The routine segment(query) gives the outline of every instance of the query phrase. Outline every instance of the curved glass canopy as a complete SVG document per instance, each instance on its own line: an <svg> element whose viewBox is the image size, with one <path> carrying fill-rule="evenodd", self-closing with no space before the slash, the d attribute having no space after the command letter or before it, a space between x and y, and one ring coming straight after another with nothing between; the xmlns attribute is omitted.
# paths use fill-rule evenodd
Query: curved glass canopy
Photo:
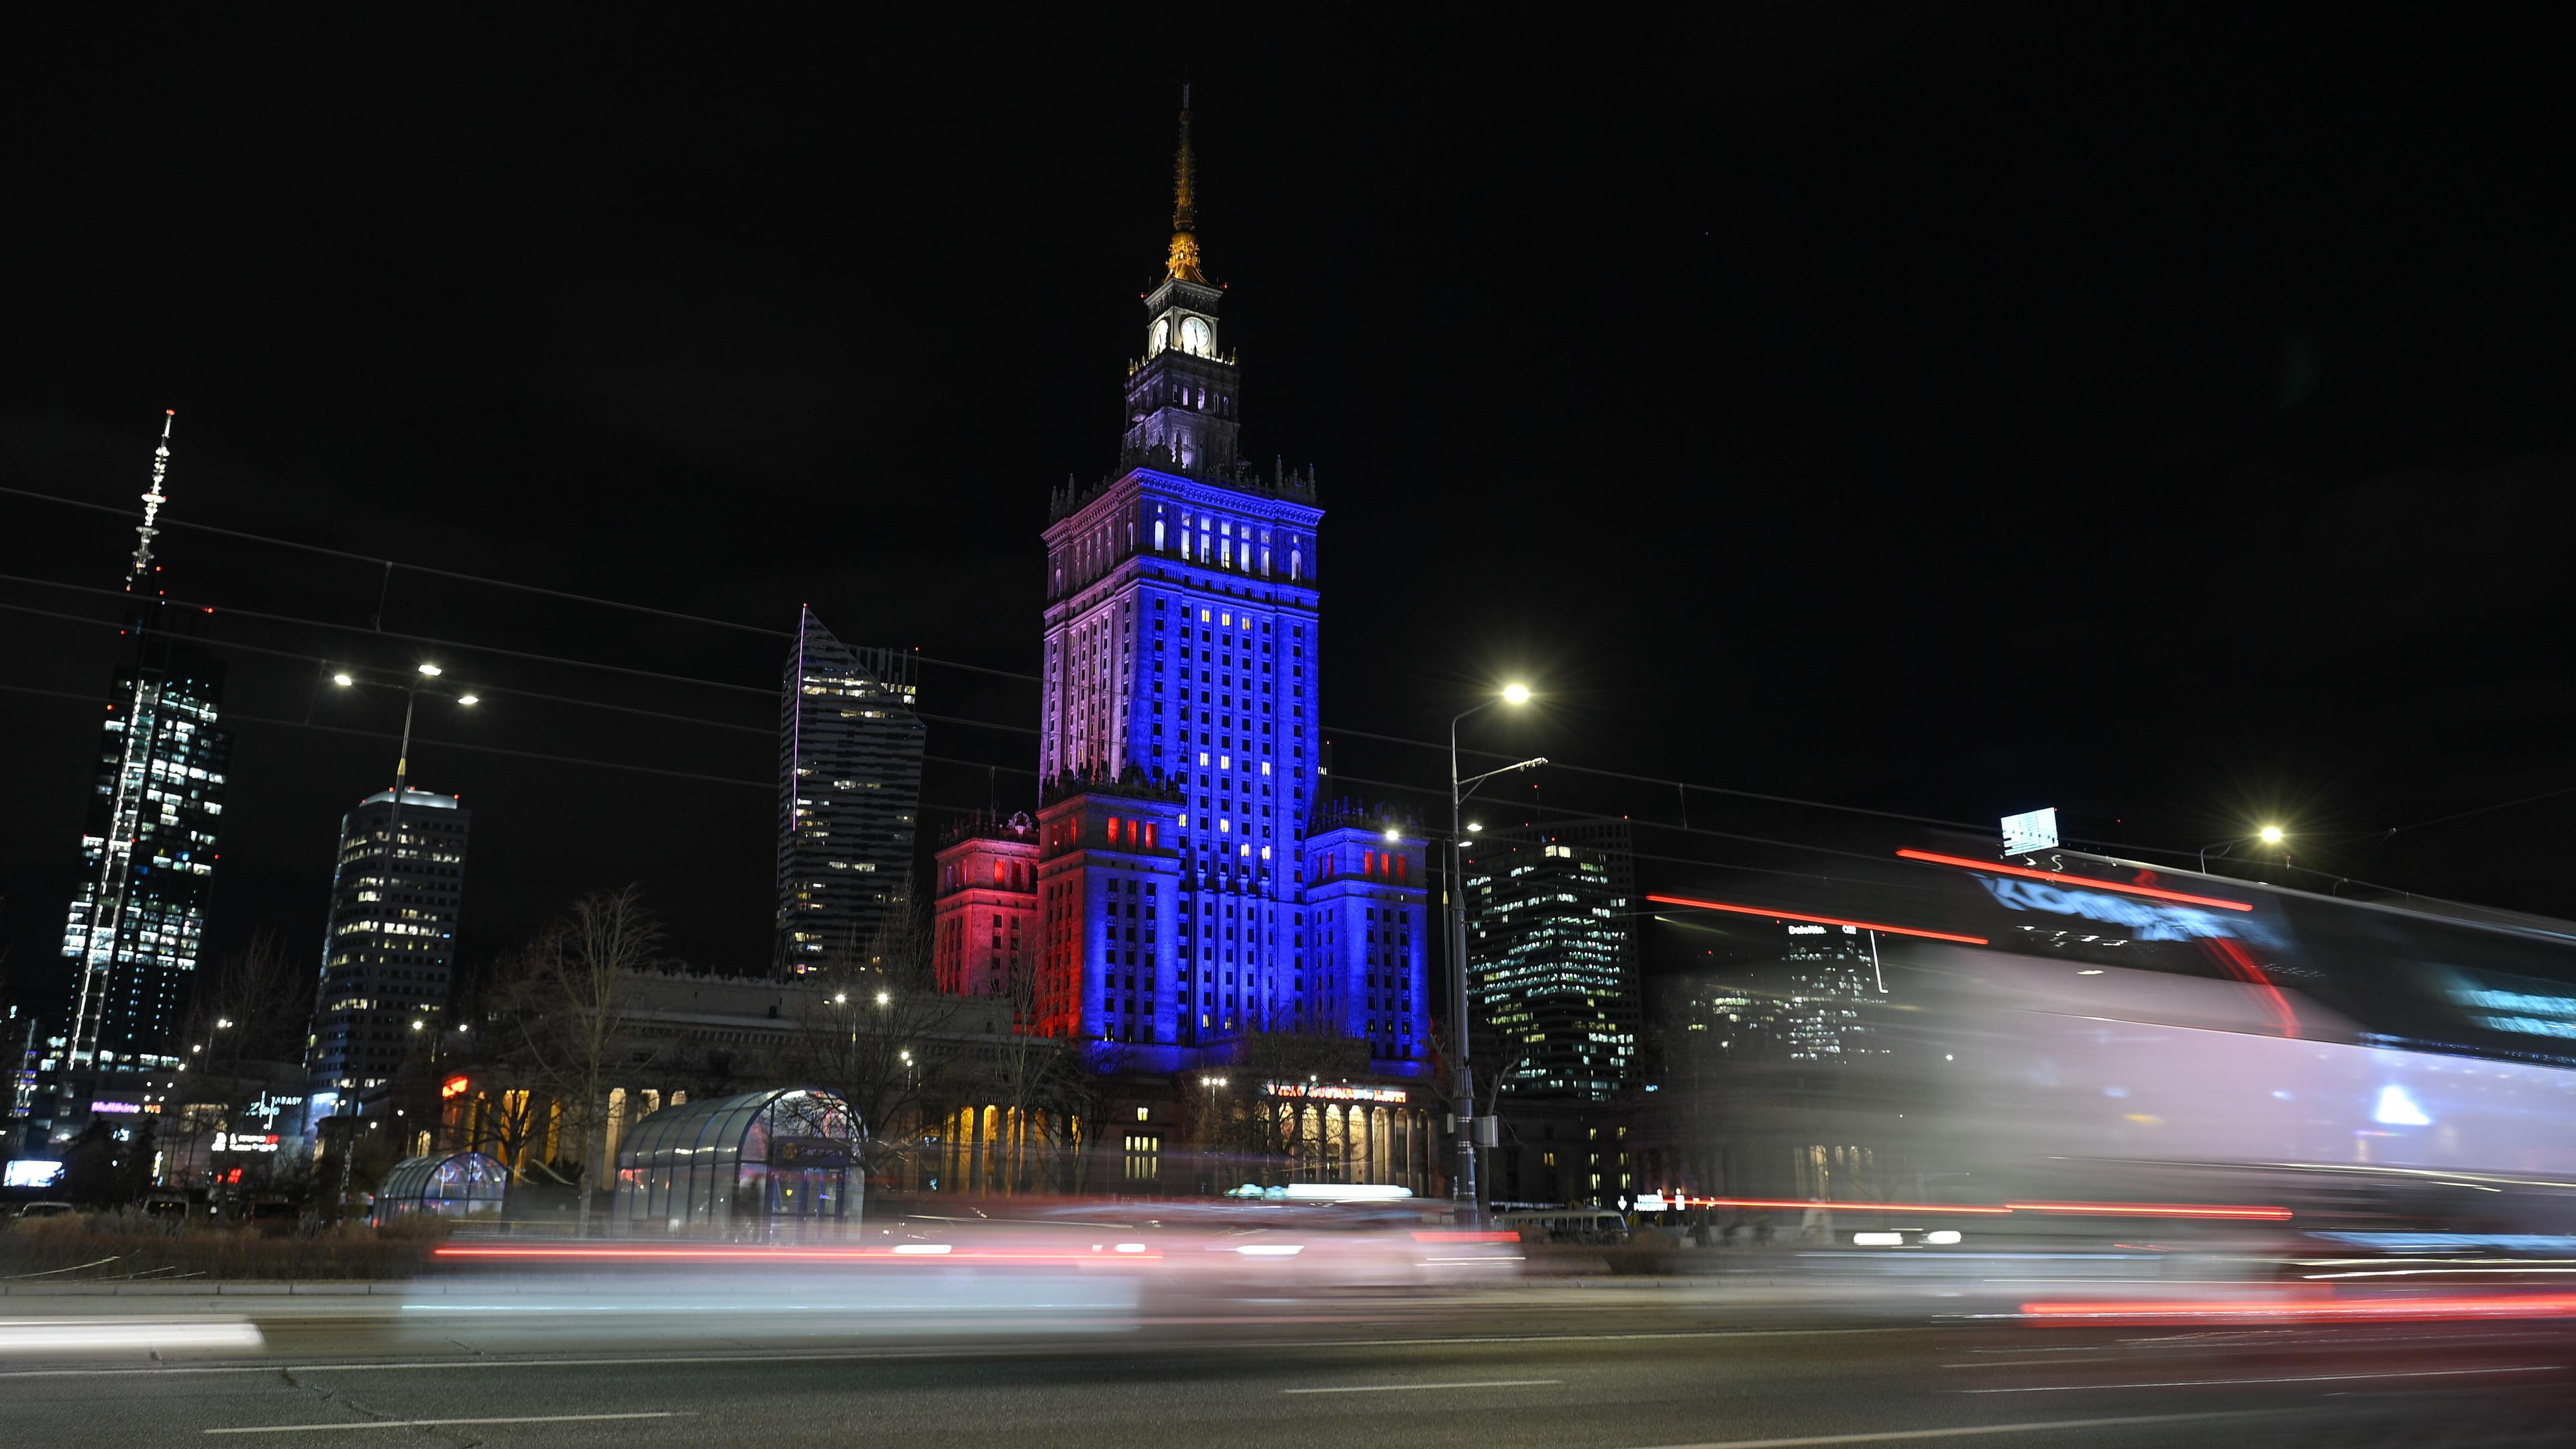
<svg viewBox="0 0 2576 1449"><path fill-rule="evenodd" d="M377 1189L371 1220L377 1224L408 1216L458 1217L501 1213L507 1184L507 1171L498 1159L475 1151L406 1158L391 1167Z"/></svg>
<svg viewBox="0 0 2576 1449"><path fill-rule="evenodd" d="M730 1237L799 1237L832 1235L856 1215L864 1177L856 1157L861 1125L845 1101L817 1088L780 1088L664 1108L639 1120L620 1142L612 1222L623 1233L683 1233Z"/></svg>

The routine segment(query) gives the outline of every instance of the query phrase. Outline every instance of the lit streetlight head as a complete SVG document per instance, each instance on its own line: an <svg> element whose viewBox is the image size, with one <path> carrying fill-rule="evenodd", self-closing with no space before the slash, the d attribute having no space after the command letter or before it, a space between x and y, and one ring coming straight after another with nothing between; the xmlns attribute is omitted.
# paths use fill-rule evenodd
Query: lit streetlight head
<svg viewBox="0 0 2576 1449"><path fill-rule="evenodd" d="M847 995L844 991L843 993L836 993L833 999L835 1004L846 1004L847 1000Z"/></svg>
<svg viewBox="0 0 2576 1449"><path fill-rule="evenodd" d="M1516 706L1526 704L1532 696L1531 690L1524 684L1515 682L1506 685L1502 691L1501 698L1505 703Z"/></svg>
<svg viewBox="0 0 2576 1449"><path fill-rule="evenodd" d="M469 693L458 696L456 703L464 706L473 706L479 703L479 696Z"/></svg>
<svg viewBox="0 0 2576 1449"><path fill-rule="evenodd" d="M1402 837L1399 829L1390 826L1383 833L1383 838L1390 843L1400 842Z"/></svg>
<svg viewBox="0 0 2576 1449"><path fill-rule="evenodd" d="M427 663L423 663L417 666L418 672L424 676L434 678L440 676L443 672L439 666Z"/></svg>
<svg viewBox="0 0 2576 1449"><path fill-rule="evenodd" d="M880 1007L890 1004L890 994L881 990L876 995L876 1002Z"/></svg>
<svg viewBox="0 0 2576 1449"><path fill-rule="evenodd" d="M1469 822L1466 827L1468 833L1474 833L1479 832L1484 828L1481 822Z"/></svg>
<svg viewBox="0 0 2576 1449"><path fill-rule="evenodd" d="M411 1029L415 1031L423 1030L425 1023L420 1020L413 1020L410 1025Z"/></svg>
<svg viewBox="0 0 2576 1449"><path fill-rule="evenodd" d="M2265 825L2259 832L2259 839L2265 844L2280 844L2285 838L2285 833L2281 826L2275 825Z"/></svg>
<svg viewBox="0 0 2576 1449"><path fill-rule="evenodd" d="M332 678L335 685L341 687L352 687L355 682L353 676L345 672L334 673Z"/></svg>

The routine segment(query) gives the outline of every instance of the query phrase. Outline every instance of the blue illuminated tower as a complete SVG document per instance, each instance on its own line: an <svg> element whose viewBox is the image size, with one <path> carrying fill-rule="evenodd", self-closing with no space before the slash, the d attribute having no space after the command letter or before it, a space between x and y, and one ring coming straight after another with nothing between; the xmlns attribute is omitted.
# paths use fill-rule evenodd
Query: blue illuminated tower
<svg viewBox="0 0 2576 1449"><path fill-rule="evenodd" d="M1173 1067L1218 1057L1249 1032L1296 1031L1368 1036L1383 1070L1410 1071L1424 1044L1419 1022L1423 841L1344 821L1310 841L1319 813L1319 520L1312 473L1259 475L1238 458L1240 375L1219 339L1220 288L1203 273L1195 232L1194 163L1185 93L1167 274L1147 297L1144 359L1129 365L1120 472L1088 489L1068 488L1051 498L1040 736L1035 1030L1121 1044L1139 1065ZM1415 959L1383 967L1415 978L1380 993L1406 1010L1368 1008L1376 955L1356 975L1320 944L1325 915L1314 892L1329 874L1346 896L1355 877L1373 893L1347 950L1374 949L1377 912Z"/></svg>

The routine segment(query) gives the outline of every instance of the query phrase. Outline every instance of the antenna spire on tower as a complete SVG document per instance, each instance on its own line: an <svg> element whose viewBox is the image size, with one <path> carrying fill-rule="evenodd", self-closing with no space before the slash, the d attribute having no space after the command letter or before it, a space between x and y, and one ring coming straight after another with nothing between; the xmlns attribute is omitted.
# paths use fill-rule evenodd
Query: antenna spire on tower
<svg viewBox="0 0 2576 1449"><path fill-rule="evenodd" d="M159 508L168 501L163 491L170 454L169 442L175 418L175 409L166 409L164 430L154 456L151 480L141 499L145 506L143 520L137 529L138 541L126 587L129 593L134 592L136 581L148 582L152 558L151 545L159 530L155 525Z"/></svg>
<svg viewBox="0 0 2576 1449"><path fill-rule="evenodd" d="M1167 263L1167 278L1204 283L1195 233L1195 163L1191 137L1190 86L1185 82L1179 122L1179 141L1175 163L1175 210L1173 216L1173 233Z"/></svg>

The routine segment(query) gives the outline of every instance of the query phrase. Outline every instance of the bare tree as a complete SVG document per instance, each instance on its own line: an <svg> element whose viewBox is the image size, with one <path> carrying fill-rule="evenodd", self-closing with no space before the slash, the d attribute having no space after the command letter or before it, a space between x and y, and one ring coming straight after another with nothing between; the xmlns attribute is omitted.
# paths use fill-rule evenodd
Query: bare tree
<svg viewBox="0 0 2576 1449"><path fill-rule="evenodd" d="M188 1069L228 1080L239 1077L244 1062L256 1060L289 1060L301 1056L302 1039L309 1017L308 974L291 959L273 930L264 929L199 977L181 1025Z"/></svg>
<svg viewBox="0 0 2576 1449"><path fill-rule="evenodd" d="M841 1097L856 1115L864 1136L859 1146L861 1165L871 1180L890 1176L911 1161L922 1135L918 1129L921 1103L952 1064L952 1031L959 1003L935 990L928 923L914 910L909 881L896 894L894 911L865 939L842 940L809 977L818 988L803 996L780 1065Z"/></svg>
<svg viewBox="0 0 2576 1449"><path fill-rule="evenodd" d="M1008 1032L987 1055L980 1094L1001 1110L1005 1140L994 1145L1005 1166L1000 1179L1013 1193L1046 1189L1070 1192L1082 1190L1086 1154L1081 1150L1083 1125L1095 1119L1099 1077L1116 1065L1102 1056L1103 1048L1074 1037L1044 1035L1039 977L1034 960L1026 956L1013 964L1002 999Z"/></svg>
<svg viewBox="0 0 2576 1449"><path fill-rule="evenodd" d="M604 1149L607 1094L614 1068L622 1063L633 1000L633 976L654 962L662 939L662 928L643 904L639 886L630 885L615 891L594 893L577 899L523 954L514 1016L536 1078L561 1116L556 1130L580 1145L576 1234L586 1237Z"/></svg>

